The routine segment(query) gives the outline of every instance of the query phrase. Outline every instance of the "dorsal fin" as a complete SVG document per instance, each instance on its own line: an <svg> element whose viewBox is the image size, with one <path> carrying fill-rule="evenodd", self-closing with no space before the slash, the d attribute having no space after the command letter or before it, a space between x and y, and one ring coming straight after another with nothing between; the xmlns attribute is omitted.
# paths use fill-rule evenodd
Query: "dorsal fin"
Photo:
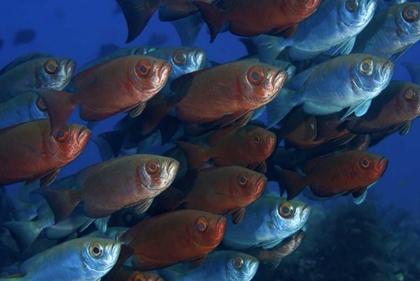
<svg viewBox="0 0 420 281"><path fill-rule="evenodd" d="M184 86L186 84L196 77L196 76L201 74L202 73L207 71L214 67L211 67L207 68L189 73L188 73L177 78L171 82L170 87L171 91L177 91L181 90Z"/></svg>

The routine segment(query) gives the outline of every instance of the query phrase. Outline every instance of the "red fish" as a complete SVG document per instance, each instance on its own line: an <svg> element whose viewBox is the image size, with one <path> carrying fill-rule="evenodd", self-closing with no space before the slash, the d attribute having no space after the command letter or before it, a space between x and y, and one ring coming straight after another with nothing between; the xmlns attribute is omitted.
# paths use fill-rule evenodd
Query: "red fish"
<svg viewBox="0 0 420 281"><path fill-rule="evenodd" d="M83 214L88 217L93 218L99 218L108 216L121 209L133 206L136 206L137 213L143 213L148 209L154 198L169 186L175 178L176 174L178 170L179 162L171 158L154 155L150 155L134 154L136 155L125 156L113 159L93 165L80 171L76 176L81 185L80 189L44 189L40 191L45 197L54 213L56 222L60 222L69 217L78 204L83 202Z"/></svg>
<svg viewBox="0 0 420 281"><path fill-rule="evenodd" d="M236 166L228 166L230 167L212 168L210 170L198 175L191 189L187 195L177 199L173 197L178 190L174 188L173 193L165 191L159 198L159 202L168 206L170 210L180 207L181 208L199 210L215 214L224 215L232 214L232 220L235 224L241 221L245 212L245 207L259 198L265 189L267 183L267 179L264 175L242 167ZM174 206L170 206L172 201Z"/></svg>
<svg viewBox="0 0 420 281"><path fill-rule="evenodd" d="M189 170L197 170L208 160L212 159L214 166L239 166L246 167L253 170L262 162L266 160L275 149L276 139L275 135L271 132L257 126L246 126L238 128L232 126L216 131L209 136L208 141L210 148L206 149L189 143L178 141L176 143L185 153L188 163Z"/></svg>
<svg viewBox="0 0 420 281"><path fill-rule="evenodd" d="M263 0L259 1L251 0L224 0L222 3L226 9L218 8L202 1L195 2L210 30L211 42L213 42L222 26L228 21L229 23L229 30L232 34L249 37L264 34L269 34L276 35L281 34L285 37L289 37L293 35L299 23L314 13L320 4L322 0Z"/></svg>
<svg viewBox="0 0 420 281"><path fill-rule="evenodd" d="M356 203L360 203L358 199L363 200L367 188L378 181L384 173L387 167L388 161L385 157L364 151L348 151L323 156L307 161L301 168L303 175L290 171L277 169L277 177L282 194L285 188L287 191L288 200L295 198L298 194L306 188L304 195L312 199L327 199L335 196L352 194Z"/></svg>
<svg viewBox="0 0 420 281"><path fill-rule="evenodd" d="M61 168L78 157L85 148L90 137L91 131L82 125L68 123L61 127L56 134L50 135L49 119L41 119L10 127L0 130L0 161L1 165L0 172L0 185L5 185L23 181L29 183L41 178L41 186L46 186L53 182L59 173Z"/></svg>
<svg viewBox="0 0 420 281"><path fill-rule="evenodd" d="M180 210L153 217L139 223L125 232L120 239L123 244L119 258L114 267L104 280L112 280L112 276L129 257L133 256L131 262L133 269L141 271L153 270L173 265L182 262L190 262L190 267L196 267L206 260L207 254L216 248L220 243L224 235L226 228L226 217L195 210Z"/></svg>
<svg viewBox="0 0 420 281"><path fill-rule="evenodd" d="M80 73L73 78L72 83L77 89L75 94L54 91L46 89L38 89L38 92L44 100L51 120L52 134L54 134L61 125L66 120L77 105L81 104L80 116L83 120L90 121L98 121L119 113L130 111L130 117L138 116L143 110L145 106L145 102L158 92L163 88L169 76L171 69L171 64L165 61L148 56L137 56L133 55L115 59L103 64L88 69Z"/></svg>

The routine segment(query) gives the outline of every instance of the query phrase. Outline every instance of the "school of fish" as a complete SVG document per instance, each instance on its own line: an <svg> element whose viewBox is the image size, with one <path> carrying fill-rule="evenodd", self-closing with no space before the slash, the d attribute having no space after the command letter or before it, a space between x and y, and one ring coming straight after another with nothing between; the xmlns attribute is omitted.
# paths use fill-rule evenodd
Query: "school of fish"
<svg viewBox="0 0 420 281"><path fill-rule="evenodd" d="M183 45L170 47L142 46L123 48L76 67L76 60L34 51L16 58L0 70L0 181L1 189L0 218L0 246L4 260L0 264L0 281L86 280L129 281L253 280L258 269L275 269L283 259L303 243L311 213L310 200L326 200L349 195L356 204L363 204L368 190L386 173L388 158L366 151L395 132L405 136L420 113L420 65L406 63L413 81L391 81L397 59L420 39L420 2L370 0L115 0L124 13L128 29L127 43L139 36L154 13L158 10L159 20L173 23ZM241 39L249 51L248 56L226 63L211 62L204 51L192 46L204 22L208 27L210 43L216 40L219 32L229 32ZM60 170L83 153L90 141L95 144L103 161L80 169L76 174L59 178ZM114 115L122 116L111 130L95 134L96 124ZM73 124L66 121L77 106L82 124ZM270 181L278 185L278 193L265 189ZM297 198L300 194L306 197L305 202Z"/></svg>

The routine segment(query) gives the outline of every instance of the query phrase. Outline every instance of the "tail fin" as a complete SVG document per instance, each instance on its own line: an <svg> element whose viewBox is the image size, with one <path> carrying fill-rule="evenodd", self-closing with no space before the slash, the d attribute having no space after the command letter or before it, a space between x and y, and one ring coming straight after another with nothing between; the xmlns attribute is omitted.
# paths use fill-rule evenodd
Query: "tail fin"
<svg viewBox="0 0 420 281"><path fill-rule="evenodd" d="M196 170L198 169L210 159L206 154L207 150L204 149L200 147L186 142L178 141L176 143L183 151L184 152L187 159L188 165L189 170Z"/></svg>
<svg viewBox="0 0 420 281"><path fill-rule="evenodd" d="M224 14L224 10L207 3L205 2L198 1L191 3L193 4L197 6L197 7L200 11L205 21L209 28L211 37L210 43L212 43L215 39L219 31L222 27L225 22Z"/></svg>
<svg viewBox="0 0 420 281"><path fill-rule="evenodd" d="M69 217L81 200L79 190L52 189L41 189L36 192L44 196L54 214L56 223L58 223L64 220Z"/></svg>
<svg viewBox="0 0 420 281"><path fill-rule="evenodd" d="M290 97L294 94L294 91L284 88L280 92L271 102L266 105L267 113L267 121L266 128L268 129L272 127L282 120L293 108L296 105L290 101Z"/></svg>
<svg viewBox="0 0 420 281"><path fill-rule="evenodd" d="M305 182L305 177L300 175L298 173L287 170L282 169L278 166L274 166L275 172L276 177L279 185L281 195L283 195L285 189L287 192L287 200L290 200L296 197L299 193L303 191L303 190L307 185L306 180Z"/></svg>

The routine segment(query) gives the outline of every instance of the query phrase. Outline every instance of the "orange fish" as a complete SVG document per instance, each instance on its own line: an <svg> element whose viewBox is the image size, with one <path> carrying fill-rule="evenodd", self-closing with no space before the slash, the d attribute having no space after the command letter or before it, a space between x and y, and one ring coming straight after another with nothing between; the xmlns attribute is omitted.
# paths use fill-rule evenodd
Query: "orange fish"
<svg viewBox="0 0 420 281"><path fill-rule="evenodd" d="M66 120L77 105L81 104L80 115L83 120L90 121L98 121L119 113L130 111L130 116L133 117L137 116L143 111L146 101L161 90L165 85L171 70L171 64L165 61L148 56L140 55L133 55L115 59L108 62L88 69L78 74L72 79L72 83L77 89L75 94L44 89L38 89L37 92L44 100L51 120L52 133L54 134L61 125Z"/></svg>
<svg viewBox="0 0 420 281"><path fill-rule="evenodd" d="M143 272L135 271L128 267L123 266L119 269L111 280L112 281L165 281L160 276L154 273L150 272Z"/></svg>
<svg viewBox="0 0 420 281"><path fill-rule="evenodd" d="M314 13L320 4L322 0L262 0L258 1L252 0L222 0L222 4L224 9L216 7L202 1L193 2L199 9L210 30L211 42L213 42L225 22L229 22L229 30L232 34L249 37L256 36L262 34L282 35L285 37L289 37L293 35L297 28L299 23Z"/></svg>
<svg viewBox="0 0 420 281"><path fill-rule="evenodd" d="M175 195L178 190L173 188L171 193L168 189L159 198L159 202L168 206L170 210L177 208L191 209L198 210L220 215L225 215L232 214L232 220L235 224L241 221L245 212L246 207L260 197L265 189L267 183L267 179L264 175L242 167L236 166L218 168L211 168L207 171L199 174L187 196ZM177 201L176 197L181 197Z"/></svg>
<svg viewBox="0 0 420 281"><path fill-rule="evenodd" d="M125 232L120 239L123 244L119 258L116 264L109 274L103 280L112 280L113 275L130 256L133 256L131 262L133 269L141 271L153 270L173 265L182 262L190 262L190 267L196 267L206 260L207 254L216 248L220 243L224 235L226 228L226 217L195 210L180 210L153 217L139 223Z"/></svg>
<svg viewBox="0 0 420 281"><path fill-rule="evenodd" d="M234 165L239 166L246 167L252 170L256 168L259 164L267 159L275 149L276 137L273 133L258 126L246 126L238 128L232 126L216 131L210 135L208 139L209 149L202 148L189 143L178 141L176 143L185 153L188 163L189 170L197 170L208 160L212 159L214 166L230 166Z"/></svg>
<svg viewBox="0 0 420 281"><path fill-rule="evenodd" d="M82 125L68 123L61 127L56 134L50 135L49 119L40 119L0 130L0 166L0 185L5 185L23 181L30 183L41 178L41 186L46 186L52 183L60 172L60 168L77 158L85 148L90 137L91 131Z"/></svg>
<svg viewBox="0 0 420 281"><path fill-rule="evenodd" d="M295 198L301 191L305 190L303 194L307 197L314 200L325 199L337 196L352 194L356 204L360 203L364 200L367 188L371 186L381 178L387 167L388 161L385 157L364 151L349 151L330 154L307 161L301 168L302 171L305 175L286 170L281 170L276 166L278 182L282 193L287 189L288 200Z"/></svg>

